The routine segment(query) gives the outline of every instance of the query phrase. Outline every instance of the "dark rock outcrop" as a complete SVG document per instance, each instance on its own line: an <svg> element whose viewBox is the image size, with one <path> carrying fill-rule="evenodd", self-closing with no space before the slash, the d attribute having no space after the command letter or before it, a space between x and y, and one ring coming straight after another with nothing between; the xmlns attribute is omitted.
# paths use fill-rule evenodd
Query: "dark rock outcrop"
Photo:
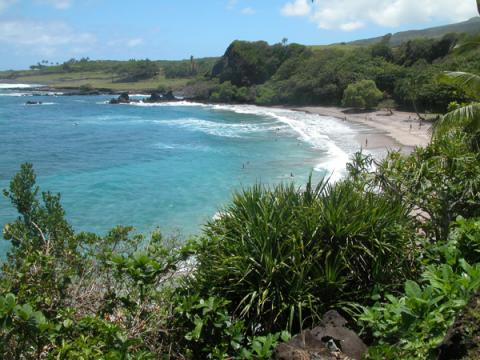
<svg viewBox="0 0 480 360"><path fill-rule="evenodd" d="M108 102L111 104L117 104L130 103L130 101L129 94L125 92L120 94L117 99L112 99Z"/></svg>
<svg viewBox="0 0 480 360"><path fill-rule="evenodd" d="M470 301L463 311L459 315L447 334L443 341L438 348L438 360L469 359L480 359L480 293L477 293Z"/></svg>
<svg viewBox="0 0 480 360"><path fill-rule="evenodd" d="M163 96L156 92L153 92L149 98L145 99L144 98L144 102L152 103L159 102L163 100Z"/></svg>
<svg viewBox="0 0 480 360"><path fill-rule="evenodd" d="M163 95L163 100L167 101L171 101L176 100L175 96L174 96L172 91L169 91Z"/></svg>
<svg viewBox="0 0 480 360"><path fill-rule="evenodd" d="M367 347L355 332L345 327L347 322L337 311L329 311L323 317L319 326L311 330L305 331L291 339L288 343L279 344L274 355L276 360L310 360L353 359L360 360L363 354L367 351Z"/></svg>

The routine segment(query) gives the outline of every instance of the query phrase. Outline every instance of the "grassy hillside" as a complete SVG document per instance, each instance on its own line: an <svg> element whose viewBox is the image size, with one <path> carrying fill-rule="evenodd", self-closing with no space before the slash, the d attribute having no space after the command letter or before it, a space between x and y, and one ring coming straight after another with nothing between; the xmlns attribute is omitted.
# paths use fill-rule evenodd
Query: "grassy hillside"
<svg viewBox="0 0 480 360"><path fill-rule="evenodd" d="M397 46L406 41L421 38L440 38L449 33L465 33L472 34L480 32L480 17L475 17L470 20L454 24L418 30L412 30L400 32L393 34L390 40L390 45ZM382 40L383 36L358 40L348 43L354 45L368 45L376 43Z"/></svg>
<svg viewBox="0 0 480 360"><path fill-rule="evenodd" d="M32 71L23 73L11 79L19 83L41 84L57 88L78 88L84 86L88 86L97 89L128 90L145 90L163 88L179 89L186 85L192 78L180 78L168 79L162 75L158 75L152 78L133 82L125 82L119 81L109 73L100 71L90 71L74 73L49 73L43 74Z"/></svg>
<svg viewBox="0 0 480 360"><path fill-rule="evenodd" d="M77 88L87 86L96 89L129 90L179 89L185 87L188 82L211 71L216 58L204 58L192 60L170 61L94 61L87 59L76 60L72 59L62 64L44 66L40 64L34 65L32 70L14 71L6 71L0 72L0 79L22 83L40 84L58 88Z"/></svg>

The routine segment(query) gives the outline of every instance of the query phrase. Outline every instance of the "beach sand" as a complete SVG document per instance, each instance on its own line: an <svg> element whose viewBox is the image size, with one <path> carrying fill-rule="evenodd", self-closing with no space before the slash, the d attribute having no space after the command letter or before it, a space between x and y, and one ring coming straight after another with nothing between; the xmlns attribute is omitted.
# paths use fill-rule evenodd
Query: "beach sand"
<svg viewBox="0 0 480 360"><path fill-rule="evenodd" d="M308 107L301 107L289 108L292 110L305 112L325 116L334 117L348 122L359 130L359 134L357 139L362 147L366 149L399 149L407 153L412 151L415 146L426 146L430 142L431 136L431 124L420 121L415 113L399 111L393 111L392 116L386 111L376 111L357 113L346 112L344 108L332 107L306 106Z"/></svg>

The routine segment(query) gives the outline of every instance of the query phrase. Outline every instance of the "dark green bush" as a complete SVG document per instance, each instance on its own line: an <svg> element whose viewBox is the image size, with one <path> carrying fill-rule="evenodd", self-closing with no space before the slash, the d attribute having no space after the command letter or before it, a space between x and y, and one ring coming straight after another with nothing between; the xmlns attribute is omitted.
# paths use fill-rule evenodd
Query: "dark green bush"
<svg viewBox="0 0 480 360"><path fill-rule="evenodd" d="M304 192L290 186L281 185L272 189L256 186L234 195L232 203L224 209L222 218L207 224L204 237L199 243L196 252L197 268L192 286L202 293L217 294L230 300L230 311L245 320L247 326L252 333L265 333L288 328L295 330L315 323L324 311L333 306L338 306L341 301L355 301L364 302L376 287L397 288L414 269L411 253L414 249L410 221L402 204L379 194L361 192L355 184L347 181L332 186L322 182L314 189L309 181Z"/></svg>
<svg viewBox="0 0 480 360"><path fill-rule="evenodd" d="M470 297L480 289L480 263L470 264L461 256L465 254L463 247L458 248L459 241L470 244L472 237L477 245L480 234L480 222L474 220L468 221L459 220L456 229L447 243L441 246L432 246L435 256L431 259L432 263L426 266L425 270L418 282L408 280L405 284L404 295L398 297L388 294L373 306L362 310L359 319L375 338L375 345L369 349L368 359L427 359L434 358L436 348L442 342L448 329L453 323L456 317L469 301ZM475 257L478 261L478 252Z"/></svg>

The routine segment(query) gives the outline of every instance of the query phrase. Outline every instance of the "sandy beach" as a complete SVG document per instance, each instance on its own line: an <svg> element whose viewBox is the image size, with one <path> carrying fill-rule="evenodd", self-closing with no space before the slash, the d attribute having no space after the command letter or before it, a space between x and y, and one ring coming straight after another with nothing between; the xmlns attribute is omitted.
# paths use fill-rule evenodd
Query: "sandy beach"
<svg viewBox="0 0 480 360"><path fill-rule="evenodd" d="M415 146L426 146L430 142L431 136L430 130L432 124L420 121L415 113L399 111L393 111L392 115L385 111L377 111L357 113L350 113L339 107L320 107L308 106L306 107L296 107L291 109L297 111L302 111L318 115L334 117L348 122L359 129L358 141L365 149L400 149L407 152L411 151Z"/></svg>

